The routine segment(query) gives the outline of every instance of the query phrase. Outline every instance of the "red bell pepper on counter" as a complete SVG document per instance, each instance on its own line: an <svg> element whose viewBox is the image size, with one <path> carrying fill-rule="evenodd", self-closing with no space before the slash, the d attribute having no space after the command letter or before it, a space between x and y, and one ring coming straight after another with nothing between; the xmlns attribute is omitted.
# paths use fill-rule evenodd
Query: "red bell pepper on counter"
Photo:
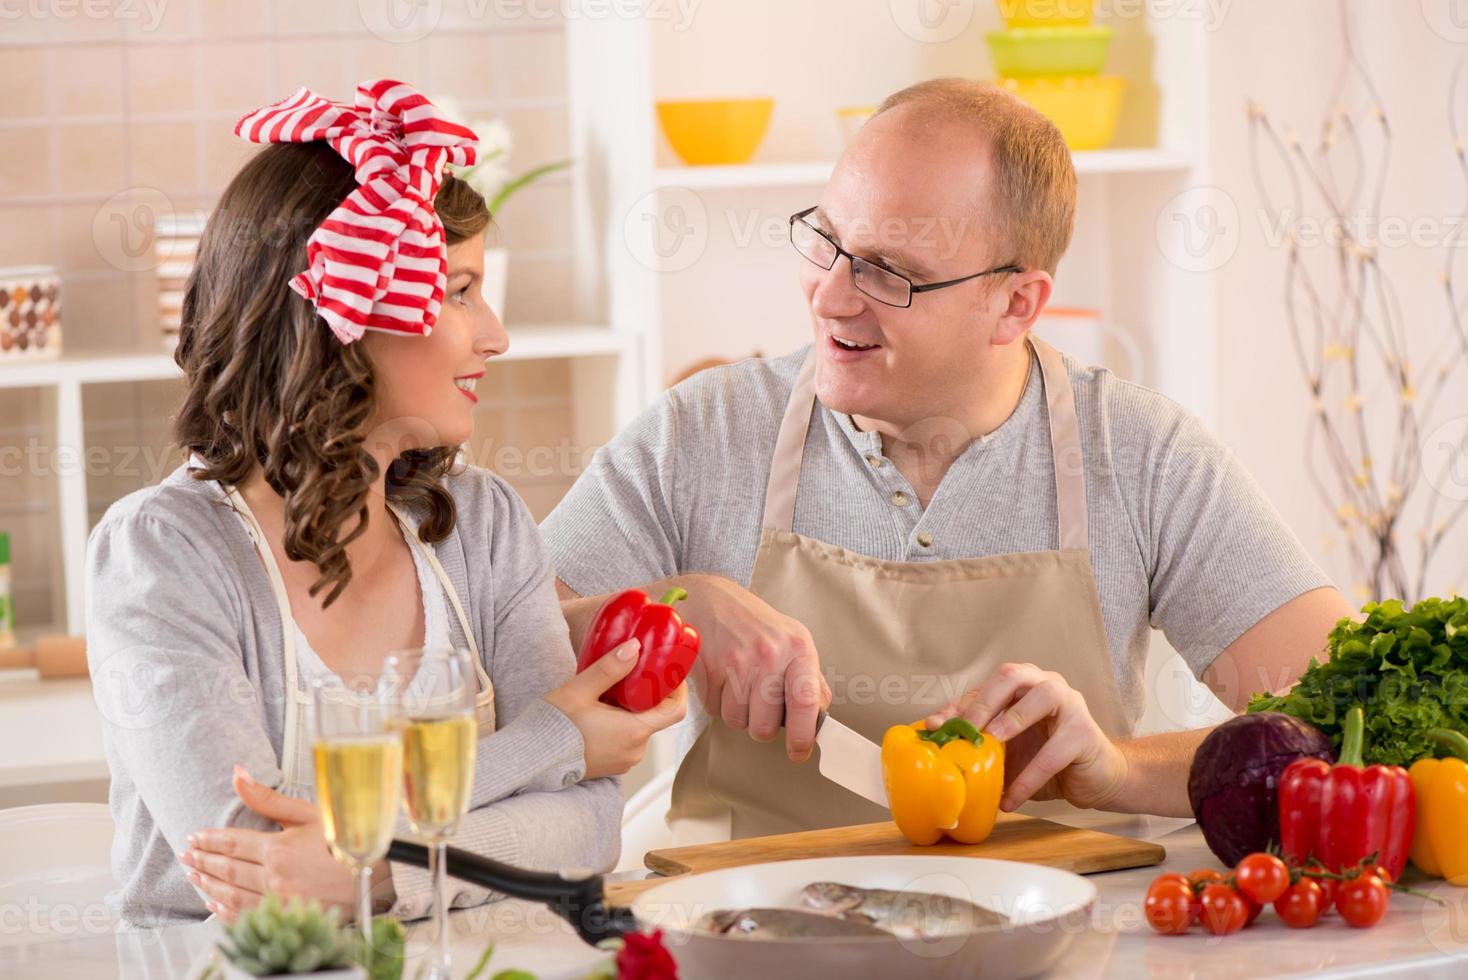
<svg viewBox="0 0 1468 980"><path fill-rule="evenodd" d="M1400 879L1411 846L1416 818L1415 791L1406 770L1399 766L1362 766L1364 715L1359 704L1348 711L1343 724L1343 742L1336 766L1317 758L1301 758L1290 764L1281 775L1279 786L1281 844L1287 862L1301 863L1313 857L1334 873L1352 867L1370 856L1396 880Z"/></svg>
<svg viewBox="0 0 1468 980"><path fill-rule="evenodd" d="M583 671L621 643L636 637L641 647L639 660L630 673L606 692L600 700L637 712L649 710L659 704L685 679L698 655L700 640L697 630L685 624L673 605L687 597L687 592L679 587L670 590L655 603L646 593L636 589L625 590L610 597L599 610L586 634L578 660L577 672Z"/></svg>

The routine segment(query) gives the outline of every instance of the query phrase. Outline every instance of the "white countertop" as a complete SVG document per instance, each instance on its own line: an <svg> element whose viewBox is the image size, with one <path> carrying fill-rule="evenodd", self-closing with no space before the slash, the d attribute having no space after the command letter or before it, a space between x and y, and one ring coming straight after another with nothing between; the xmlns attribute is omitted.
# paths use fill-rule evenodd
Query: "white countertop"
<svg viewBox="0 0 1468 980"><path fill-rule="evenodd" d="M33 668L0 669L0 788L28 787L86 780L107 780L109 775L103 747L101 724L88 677L42 680Z"/></svg>
<svg viewBox="0 0 1468 980"><path fill-rule="evenodd" d="M1140 906L1147 885L1160 871L1219 866L1190 822L1099 815L1085 824L1125 835L1158 839L1169 851L1164 866L1094 875L1100 894L1089 931L1079 937L1051 977L1077 978L1118 977L1164 980L1283 977L1310 974L1327 977L1460 978L1468 974L1468 891L1430 880L1409 882L1449 900L1446 908L1406 895L1394 895L1387 917L1376 928L1354 931L1333 914L1310 930L1289 930L1267 909L1250 928L1230 937L1214 937L1197 928L1185 936L1159 936L1146 927ZM140 933L97 935L0 948L0 975L68 980L115 977L136 980L197 976L218 933L215 924L205 923ZM579 977L606 955L583 944L567 926L543 907L513 900L453 914L455 972L466 974L488 942L497 946L486 976L510 968L529 970L543 978ZM427 929L422 924L410 931L410 954L427 944Z"/></svg>

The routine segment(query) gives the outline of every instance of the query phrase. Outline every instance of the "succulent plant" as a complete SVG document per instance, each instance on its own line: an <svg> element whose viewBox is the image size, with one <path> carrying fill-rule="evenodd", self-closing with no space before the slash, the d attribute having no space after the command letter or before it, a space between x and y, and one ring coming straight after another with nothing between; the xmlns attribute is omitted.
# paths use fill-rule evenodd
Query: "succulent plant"
<svg viewBox="0 0 1468 980"><path fill-rule="evenodd" d="M351 941L338 924L338 911L334 909L324 912L316 901L305 903L294 897L283 905L275 895L267 895L256 907L241 914L235 923L224 927L225 937L219 947L227 959L241 970L254 976L306 973L350 967Z"/></svg>

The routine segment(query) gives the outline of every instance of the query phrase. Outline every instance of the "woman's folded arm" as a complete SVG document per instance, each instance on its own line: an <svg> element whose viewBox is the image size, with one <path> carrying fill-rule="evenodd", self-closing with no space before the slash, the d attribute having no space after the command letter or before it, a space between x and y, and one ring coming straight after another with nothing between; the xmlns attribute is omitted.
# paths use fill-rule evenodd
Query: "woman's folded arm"
<svg viewBox="0 0 1468 980"><path fill-rule="evenodd" d="M522 793L467 813L450 845L525 869L551 872L574 869L604 872L615 866L620 850L621 785L616 778L590 780L555 792ZM391 874L397 900L392 913L403 919L420 918L431 911L433 899L432 880L423 868L391 862ZM489 890L449 877L449 902L451 909L472 906L500 897Z"/></svg>

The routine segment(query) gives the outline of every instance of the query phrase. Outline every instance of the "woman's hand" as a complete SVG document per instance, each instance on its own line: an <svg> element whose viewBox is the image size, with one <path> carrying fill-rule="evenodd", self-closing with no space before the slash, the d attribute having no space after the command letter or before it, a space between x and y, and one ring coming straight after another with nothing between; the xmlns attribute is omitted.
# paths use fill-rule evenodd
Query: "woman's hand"
<svg viewBox="0 0 1468 980"><path fill-rule="evenodd" d="M265 832L242 828L216 828L200 830L188 837L189 848L178 856L190 881L206 895L208 908L226 922L233 922L241 912L256 905L268 891L285 899L293 896L318 900L325 907L338 906L347 917L354 912L354 883L351 870L333 858L326 842L317 806L285 795L256 782L241 766L234 767L234 788L241 801L256 814L281 824L282 831ZM374 867L374 877L391 885L385 860Z"/></svg>
<svg viewBox="0 0 1468 980"><path fill-rule="evenodd" d="M1032 664L1010 663L1000 665L984 682L926 720L932 730L954 716L962 716L1006 743L1005 754L1007 787L1000 808L1010 812L1030 799L1043 800L1061 798L1078 807L1105 809L1115 803L1125 784L1129 764L1121 749L1106 736L1091 715L1083 697L1059 673L1044 671Z"/></svg>
<svg viewBox="0 0 1468 980"><path fill-rule="evenodd" d="M686 682L673 691L663 702L646 712L636 713L602 703L598 698L633 669L640 653L640 644L634 638L616 647L569 681L544 696L544 700L567 716L582 734L587 779L626 773L643 758L651 735L680 721L685 717L687 702Z"/></svg>

